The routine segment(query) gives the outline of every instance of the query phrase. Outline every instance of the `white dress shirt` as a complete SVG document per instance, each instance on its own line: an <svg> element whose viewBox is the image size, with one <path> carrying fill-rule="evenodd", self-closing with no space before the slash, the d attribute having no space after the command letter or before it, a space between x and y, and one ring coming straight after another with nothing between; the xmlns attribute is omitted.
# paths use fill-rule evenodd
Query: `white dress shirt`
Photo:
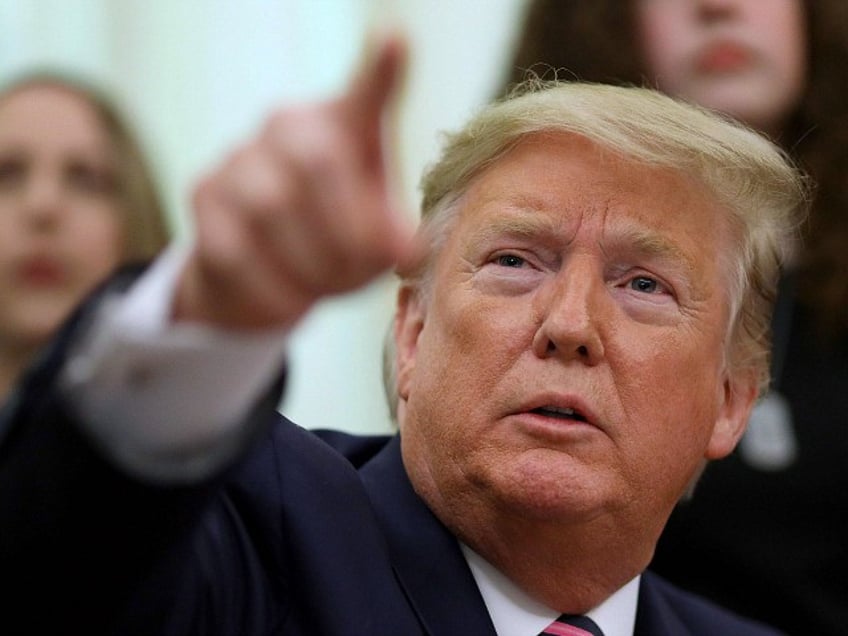
<svg viewBox="0 0 848 636"><path fill-rule="evenodd" d="M531 598L485 559L465 545L460 545L486 605L498 636L536 636L546 627L559 617L561 613L546 606ZM637 606L640 576L636 576L601 604L585 614L601 628L604 636L633 636Z"/></svg>
<svg viewBox="0 0 848 636"><path fill-rule="evenodd" d="M169 322L173 292L189 247L172 245L124 295L102 305L86 340L74 351L62 377L62 388L73 400L94 440L120 465L132 473L148 479L171 482L199 480L215 471L241 449L241 442L251 433L238 426L251 405L283 366L288 332L237 333L191 324Z"/></svg>

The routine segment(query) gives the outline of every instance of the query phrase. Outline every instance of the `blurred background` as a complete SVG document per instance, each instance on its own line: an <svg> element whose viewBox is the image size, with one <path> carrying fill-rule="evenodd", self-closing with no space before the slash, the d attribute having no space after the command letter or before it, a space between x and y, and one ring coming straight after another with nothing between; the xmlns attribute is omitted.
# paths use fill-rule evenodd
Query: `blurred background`
<svg viewBox="0 0 848 636"><path fill-rule="evenodd" d="M398 24L411 40L411 64L399 109L398 170L404 204L410 216L417 216L417 182L423 167L436 157L440 131L454 129L495 92L501 82L524 7L522 0L187 0L0 0L0 83L37 68L73 73L104 87L130 119L145 146L169 208L172 230L183 241L191 234L187 203L194 181L223 157L228 148L258 129L266 115L277 105L330 96L342 88L358 61L368 33L383 24ZM305 427L328 426L361 432L383 432L391 427L381 385L381 347L391 317L395 281L388 275L361 292L328 301L313 311L298 329L291 345L289 385L281 410Z"/></svg>

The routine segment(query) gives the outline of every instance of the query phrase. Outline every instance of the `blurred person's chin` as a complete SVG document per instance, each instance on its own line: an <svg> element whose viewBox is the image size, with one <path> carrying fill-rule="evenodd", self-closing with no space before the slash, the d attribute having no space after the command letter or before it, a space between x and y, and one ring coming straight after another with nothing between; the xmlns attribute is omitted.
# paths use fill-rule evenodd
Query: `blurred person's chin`
<svg viewBox="0 0 848 636"><path fill-rule="evenodd" d="M680 90L678 96L686 100L723 113L753 128L776 137L790 117L798 101L795 89L789 86L781 77L766 77L757 73L729 73L724 75L715 75L695 80Z"/></svg>

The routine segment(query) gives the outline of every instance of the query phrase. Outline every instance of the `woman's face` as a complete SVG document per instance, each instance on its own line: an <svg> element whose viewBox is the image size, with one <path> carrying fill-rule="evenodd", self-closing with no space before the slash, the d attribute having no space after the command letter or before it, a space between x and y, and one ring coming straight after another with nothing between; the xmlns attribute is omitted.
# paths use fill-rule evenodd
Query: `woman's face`
<svg viewBox="0 0 848 636"><path fill-rule="evenodd" d="M46 339L82 297L121 260L124 247L124 232L117 204L113 149L91 106L80 96L65 88L46 83L24 86L0 98L0 346L26 349L38 345Z"/></svg>
<svg viewBox="0 0 848 636"><path fill-rule="evenodd" d="M777 136L800 101L805 85L807 54L805 17L801 0L635 0L637 26L650 77L660 90L710 108L724 112L766 133Z"/></svg>

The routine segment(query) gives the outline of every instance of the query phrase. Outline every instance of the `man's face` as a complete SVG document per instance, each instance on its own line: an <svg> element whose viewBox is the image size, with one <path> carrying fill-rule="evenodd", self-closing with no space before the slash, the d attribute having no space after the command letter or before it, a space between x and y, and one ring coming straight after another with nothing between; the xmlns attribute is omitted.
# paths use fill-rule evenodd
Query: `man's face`
<svg viewBox="0 0 848 636"><path fill-rule="evenodd" d="M732 233L723 211L703 186L670 170L646 167L623 160L577 136L552 134L529 137L474 179L460 205L459 215L435 264L428 306L414 293L401 293L397 325L399 409L404 461L416 490L461 538L467 524L488 523L500 515L568 523L610 515L628 527L646 528L653 539L704 459L722 456L733 449L755 395L755 379L732 384L725 372L723 353L728 322L728 276L718 255L729 248Z"/></svg>

